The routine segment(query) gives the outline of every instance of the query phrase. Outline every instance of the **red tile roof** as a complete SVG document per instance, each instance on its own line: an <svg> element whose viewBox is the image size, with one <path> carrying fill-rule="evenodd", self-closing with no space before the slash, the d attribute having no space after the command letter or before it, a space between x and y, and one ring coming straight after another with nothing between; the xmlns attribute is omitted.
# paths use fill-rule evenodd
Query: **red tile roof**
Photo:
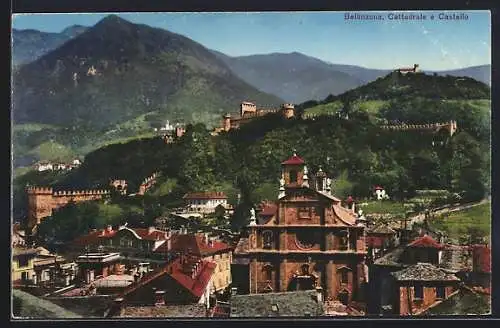
<svg viewBox="0 0 500 328"><path fill-rule="evenodd" d="M484 245L475 245L472 247L473 253L473 265L474 271L485 273L491 273L491 250L488 246Z"/></svg>
<svg viewBox="0 0 500 328"><path fill-rule="evenodd" d="M183 268L179 258L170 264L172 268L172 273L169 275L192 294L197 297L201 297L211 278L214 272L216 267L216 263L205 261L201 262L202 267L193 280L192 276L183 272Z"/></svg>
<svg viewBox="0 0 500 328"><path fill-rule="evenodd" d="M192 234L184 234L182 235L178 235L172 236L172 250L186 253L190 251L192 255L200 256L203 257L212 255L221 251L225 251L229 252L232 248L225 243L218 241L213 241L212 246L204 242L204 236L201 234L194 235ZM154 252L160 252L165 251L163 244Z"/></svg>
<svg viewBox="0 0 500 328"><path fill-rule="evenodd" d="M375 188L373 189L378 190L383 190L384 188L380 186L375 186Z"/></svg>
<svg viewBox="0 0 500 328"><path fill-rule="evenodd" d="M102 238L110 238L114 237L119 230L113 230L109 231L106 229L101 229L99 230L93 231L86 235L81 236L74 240L73 242L75 245L82 246L94 244L98 242ZM150 232L148 228L126 228L136 233L141 239L146 240L166 240L166 232L159 230L153 230Z"/></svg>
<svg viewBox="0 0 500 328"><path fill-rule="evenodd" d="M188 193L183 196L183 199L228 199L227 195L223 192L199 192L197 193Z"/></svg>
<svg viewBox="0 0 500 328"><path fill-rule="evenodd" d="M297 165L304 164L305 162L302 158L295 154L293 156L286 160L287 161L282 162L282 165Z"/></svg>
<svg viewBox="0 0 500 328"><path fill-rule="evenodd" d="M196 297L201 297L211 279L216 267L216 264L208 261L200 261L201 266L198 270L198 272L194 277L189 273L185 273L183 265L180 257L160 269L155 271L144 277L137 283L135 283L128 287L121 295L123 297L145 286L151 282L165 275L169 275L171 277L180 285L189 291L193 295Z"/></svg>
<svg viewBox="0 0 500 328"><path fill-rule="evenodd" d="M415 240L408 245L410 247L423 247L440 249L444 246L440 244L430 236L429 235L425 235Z"/></svg>

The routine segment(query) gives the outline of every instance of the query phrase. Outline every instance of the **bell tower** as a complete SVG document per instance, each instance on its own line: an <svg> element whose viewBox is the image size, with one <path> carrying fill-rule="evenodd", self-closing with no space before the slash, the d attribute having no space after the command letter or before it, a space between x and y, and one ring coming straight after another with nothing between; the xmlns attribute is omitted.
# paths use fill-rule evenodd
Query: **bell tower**
<svg viewBox="0 0 500 328"><path fill-rule="evenodd" d="M297 155L295 151L294 151L293 155L288 159L282 163L282 176L284 180L284 188L297 187L301 187L304 182L304 175L306 175L304 171L305 165L304 160ZM307 184L307 177L306 182Z"/></svg>

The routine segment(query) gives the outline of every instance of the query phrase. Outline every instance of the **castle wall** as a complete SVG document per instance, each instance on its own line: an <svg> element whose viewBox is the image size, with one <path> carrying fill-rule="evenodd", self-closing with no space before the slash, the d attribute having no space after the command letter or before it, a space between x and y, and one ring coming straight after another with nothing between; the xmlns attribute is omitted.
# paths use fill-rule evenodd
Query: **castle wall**
<svg viewBox="0 0 500 328"><path fill-rule="evenodd" d="M101 190L69 191L64 191L54 192L52 188L36 187L30 187L27 189L28 199L28 227L31 229L42 221L46 217L51 216L54 210L62 207L71 202L79 203L80 202L98 200L102 199L104 196L109 194L109 191Z"/></svg>

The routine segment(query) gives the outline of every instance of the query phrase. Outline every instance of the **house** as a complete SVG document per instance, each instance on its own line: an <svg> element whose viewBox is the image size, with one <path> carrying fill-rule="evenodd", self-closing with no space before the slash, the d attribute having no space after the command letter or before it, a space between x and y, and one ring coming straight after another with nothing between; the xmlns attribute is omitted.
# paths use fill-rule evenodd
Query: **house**
<svg viewBox="0 0 500 328"><path fill-rule="evenodd" d="M174 254L187 254L191 256L197 257L204 261L216 263L216 267L212 279L213 290L211 290L211 294L216 293L220 294L227 290L232 281L231 272L232 252L232 248L227 244L209 237L207 233L203 234L187 234L175 235L173 239L171 250ZM155 251L160 253L164 251L166 245L164 244Z"/></svg>
<svg viewBox="0 0 500 328"><path fill-rule="evenodd" d="M286 292L261 293L244 295L237 295L231 296L230 303L230 318L237 318L275 317L315 317L324 315L323 300L322 289L312 290Z"/></svg>
<svg viewBox="0 0 500 328"><path fill-rule="evenodd" d="M406 268L400 271L391 273L395 281L394 286L393 295L392 313L398 315L404 316L409 315L419 315L439 301L445 300L458 290L460 279L454 275L447 273L442 269L435 266L429 263L417 263Z"/></svg>
<svg viewBox="0 0 500 328"><path fill-rule="evenodd" d="M490 293L491 283L491 248L487 245L473 245L472 248L473 270L472 271L472 280L474 284L484 288L486 292Z"/></svg>
<svg viewBox="0 0 500 328"><path fill-rule="evenodd" d="M377 200L380 200L389 199L389 197L386 193L385 189L383 187L379 186L375 186L374 191L375 196Z"/></svg>
<svg viewBox="0 0 500 328"><path fill-rule="evenodd" d="M73 241L73 248L81 251L84 250L96 251L100 249L113 252L120 252L130 262L150 262L154 265L163 265L168 259L168 252L164 252L170 246L172 235L171 231L165 231L159 230L154 227L144 228L130 228L126 226L121 226L114 230L112 226L108 226L104 229L92 231L86 235L80 237ZM161 252L157 252L158 246L165 244Z"/></svg>
<svg viewBox="0 0 500 328"><path fill-rule="evenodd" d="M196 193L186 193L183 197L189 210L196 211L202 213L213 213L218 205L223 205L225 208L228 204L228 198L225 193L221 192L200 192Z"/></svg>
<svg viewBox="0 0 500 328"><path fill-rule="evenodd" d="M76 262L78 265L79 269L77 277L76 276L77 280L82 281L88 284L99 278L104 278L112 274L120 269L120 253L106 253L102 252L100 253L87 253L83 255L77 256Z"/></svg>
<svg viewBox="0 0 500 328"><path fill-rule="evenodd" d="M204 261L195 256L183 255L160 268L150 273L137 282L128 287L119 297L124 298L124 303L131 306L140 306L151 305L152 301L159 305L167 304L172 305L203 304L207 310L210 306L210 295L213 288L211 285L216 265L215 263Z"/></svg>
<svg viewBox="0 0 500 328"><path fill-rule="evenodd" d="M35 274L33 276L33 283L37 285L48 286L69 286L73 281L76 275L76 263L70 263L66 264L67 260L63 257L55 254L50 253L46 250L41 248L37 248L38 254L35 258L33 265ZM63 267L61 266L67 264Z"/></svg>
<svg viewBox="0 0 500 328"><path fill-rule="evenodd" d="M404 75L406 75L408 73L415 73L419 72L419 64L414 64L413 67L408 67L398 68L396 71Z"/></svg>
<svg viewBox="0 0 500 328"><path fill-rule="evenodd" d="M372 261L384 254L386 250L393 248L398 245L396 235L396 231L384 224L379 224L375 226L368 228L366 232L366 243L368 251L368 255Z"/></svg>
<svg viewBox="0 0 500 328"><path fill-rule="evenodd" d="M35 259L39 252L38 250L31 248L16 246L12 248L12 255L11 276L11 280L14 286L15 287L21 285L29 284L33 284L33 280L35 275L34 267L34 263Z"/></svg>
<svg viewBox="0 0 500 328"><path fill-rule="evenodd" d="M239 240L234 250L233 255L233 259L231 264L232 286L237 289L237 292L243 294L248 294L250 291L249 278L250 277L249 270L249 266L250 262L248 250L249 250L249 240L247 236L245 237L242 236Z"/></svg>
<svg viewBox="0 0 500 328"><path fill-rule="evenodd" d="M26 246L26 236L25 231L20 227L22 226L18 223L14 223L12 226L11 237L11 243L13 247L18 246L22 247Z"/></svg>
<svg viewBox="0 0 500 328"><path fill-rule="evenodd" d="M305 161L295 153L282 163L282 176L280 180L280 187L277 191L278 200L263 208L258 216L252 208L250 212L250 223L248 227L249 243L246 256L249 260L249 277L250 293L257 294L268 292L286 292L304 290L312 290L320 286L325 290L327 299L338 300L346 304L363 298L363 291L368 276L365 261L366 253L365 236L365 227L357 221L357 215L353 212L354 203L349 210L331 191L331 180L321 170L309 180L309 174Z"/></svg>
<svg viewBox="0 0 500 328"><path fill-rule="evenodd" d="M49 162L45 161L40 161L34 165L34 169L37 171L41 172L51 170L53 170L53 164Z"/></svg>
<svg viewBox="0 0 500 328"><path fill-rule="evenodd" d="M393 300L391 295L382 291L394 290L394 279L392 279L392 274L405 269L420 262L424 262L432 264L447 273L453 274L465 282L472 267L471 258L468 253L467 247L440 244L428 235L424 235L415 239L407 245L400 245L375 260L369 269L370 279L368 307L368 312L372 314L383 314L387 310L390 315Z"/></svg>

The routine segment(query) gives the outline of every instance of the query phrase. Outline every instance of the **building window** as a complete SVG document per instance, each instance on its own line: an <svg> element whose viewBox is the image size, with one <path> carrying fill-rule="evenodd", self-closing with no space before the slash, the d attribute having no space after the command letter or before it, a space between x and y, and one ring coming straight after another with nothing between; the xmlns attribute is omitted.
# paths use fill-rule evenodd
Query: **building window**
<svg viewBox="0 0 500 328"><path fill-rule="evenodd" d="M298 174L297 171L293 170L292 169L289 173L290 181L291 185L293 183L297 183L298 178Z"/></svg>
<svg viewBox="0 0 500 328"><path fill-rule="evenodd" d="M22 256L18 258L18 263L19 267L27 267L29 263L29 261L28 257Z"/></svg>
<svg viewBox="0 0 500 328"><path fill-rule="evenodd" d="M299 219L307 219L311 218L311 209L307 207L299 207L298 212Z"/></svg>
<svg viewBox="0 0 500 328"><path fill-rule="evenodd" d="M310 230L303 230L296 233L296 243L299 248L304 249L308 249L312 248L316 244L317 238L317 237L316 233Z"/></svg>
<svg viewBox="0 0 500 328"><path fill-rule="evenodd" d="M345 269L341 271L341 283L346 283L347 285L348 281L348 270Z"/></svg>
<svg viewBox="0 0 500 328"><path fill-rule="evenodd" d="M440 286L442 287L437 287L436 290L436 298L441 299L445 299L445 287L444 287Z"/></svg>
<svg viewBox="0 0 500 328"><path fill-rule="evenodd" d="M265 278L266 281L271 281L272 279L272 266L268 265L267 264L264 268Z"/></svg>
<svg viewBox="0 0 500 328"><path fill-rule="evenodd" d="M263 232L263 248L270 249L268 248L272 248L273 240L273 232L268 230Z"/></svg>
<svg viewBox="0 0 500 328"><path fill-rule="evenodd" d="M414 286L414 299L422 299L423 297L423 286L419 284Z"/></svg>
<svg viewBox="0 0 500 328"><path fill-rule="evenodd" d="M347 250L348 248L348 236L347 231L342 231L339 235L339 250Z"/></svg>

